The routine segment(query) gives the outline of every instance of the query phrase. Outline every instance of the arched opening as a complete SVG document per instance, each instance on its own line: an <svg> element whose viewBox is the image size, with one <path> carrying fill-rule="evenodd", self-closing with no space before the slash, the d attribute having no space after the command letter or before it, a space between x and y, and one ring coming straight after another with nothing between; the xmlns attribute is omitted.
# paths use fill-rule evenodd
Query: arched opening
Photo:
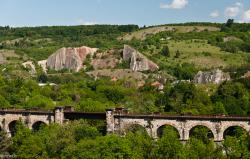
<svg viewBox="0 0 250 159"><path fill-rule="evenodd" d="M137 124L133 124L128 126L127 125L125 132L125 134L130 133L139 134L148 135L148 134L146 130L142 125Z"/></svg>
<svg viewBox="0 0 250 159"><path fill-rule="evenodd" d="M198 125L196 126L195 126L190 130L189 135L190 138L195 138L201 140L205 143L207 143L211 140L214 139L214 135L212 131L207 127L202 125Z"/></svg>
<svg viewBox="0 0 250 159"><path fill-rule="evenodd" d="M45 123L41 121L39 121L35 122L32 126L32 130L35 131L39 131L42 127L46 126L46 123Z"/></svg>
<svg viewBox="0 0 250 159"><path fill-rule="evenodd" d="M231 126L229 127L224 131L223 136L225 140L227 136L237 137L237 138L243 135L247 135L249 136L248 132L243 128L239 126Z"/></svg>
<svg viewBox="0 0 250 159"><path fill-rule="evenodd" d="M17 120L13 120L15 121L10 122L8 126L9 130L10 133L12 137L16 134L18 121Z"/></svg>
<svg viewBox="0 0 250 159"><path fill-rule="evenodd" d="M164 125L160 127L157 129L157 136L160 138L164 136L165 134L169 133L173 133L176 137L180 139L180 135L178 131L174 126L168 125Z"/></svg>

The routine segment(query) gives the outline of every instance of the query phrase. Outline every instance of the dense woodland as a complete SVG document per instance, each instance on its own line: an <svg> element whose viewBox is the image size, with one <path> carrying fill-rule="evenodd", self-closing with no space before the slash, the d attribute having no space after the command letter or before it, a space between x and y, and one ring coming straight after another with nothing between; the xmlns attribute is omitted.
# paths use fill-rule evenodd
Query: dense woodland
<svg viewBox="0 0 250 159"><path fill-rule="evenodd" d="M149 113L156 112L176 114L211 114L246 115L250 115L250 105L249 101L250 97L250 79L240 79L223 83L212 90L212 94L209 95L205 89L201 86L197 86L191 83L183 82L174 85L169 83L164 87L164 93L160 92L154 87L148 84L141 88L137 89L132 81L121 80L114 82L107 78L100 79L95 81L88 77L84 77L81 73L76 73L72 75L67 75L47 77L44 75L38 76L41 78L48 78L45 80L59 84L55 86L47 86L41 87L37 85L37 81L33 80L24 80L20 78L10 80L2 77L0 80L1 85L0 90L1 107L4 108L12 108L10 107L32 109L30 108L48 109L52 109L57 105L70 105L74 106L76 110L90 112L104 112L106 108L122 107L129 108L131 112Z"/></svg>
<svg viewBox="0 0 250 159"><path fill-rule="evenodd" d="M62 158L69 159L73 158L90 159L96 159L103 158L108 159L113 158L126 159L161 158L159 159L172 158L203 158L214 158L218 159L231 158L244 158L246 159L250 157L249 148L250 139L246 132L239 129L236 129L227 135L223 143L219 144L215 144L211 138L209 137L207 129L200 127L195 128L192 132L192 137L186 144L182 144L178 139L178 135L173 129L166 127L161 138L157 140L152 140L143 129L134 129L128 133L125 137L120 137L116 135L103 135L102 132L102 123L89 122L85 121L75 121L63 126L53 125L43 127L38 131L33 131L33 132L21 124L18 123L16 135L12 138L6 138L2 132L1 136L0 149L1 154L14 154L13 157L20 158L27 158L32 159L37 158L41 159L50 158Z"/></svg>
<svg viewBox="0 0 250 159"><path fill-rule="evenodd" d="M134 25L118 26L106 25L63 27L48 27L20 28L0 27L0 48L6 50L14 50L20 56L18 60L30 59L34 61L45 59L54 51L62 47L74 47L83 45L100 48L100 51L116 48L120 49L124 44L128 44L139 50L159 65L161 73L171 76L175 79L184 80L192 79L199 70L206 70L211 69L201 67L195 63L187 63L183 57L184 51L179 48L173 51L174 45L184 41L189 47L198 45L221 49L216 57L223 57L230 64L221 69L231 73L232 80L216 85L197 85L191 82L181 82L173 83L173 78L164 84L164 90L160 91L151 85L151 80L147 79L143 87L138 88L136 81L132 79L122 79L114 81L107 77L100 78L95 80L87 75L83 70L77 73L54 72L53 74L45 74L39 70L37 76L24 77L20 76L14 71L18 68L14 65L6 64L0 66L1 70L0 81L0 108L41 109L49 110L57 106L73 106L76 111L97 112L104 112L106 108L123 107L128 108L132 112L147 114L158 112L162 114L223 115L235 115L248 116L250 112L250 78L239 78L250 68L248 64L250 60L250 24L236 24L230 19L226 24L195 23L177 24L181 26L210 26L219 27L220 31L211 32L207 31L198 32L194 31L185 33L167 31L148 36L143 40L133 39L129 41L118 40L118 37L145 29ZM126 159L135 158L222 158L250 158L250 142L249 133L238 127L233 128L227 131L225 140L220 144L215 144L209 130L204 127L197 127L192 130L191 138L185 145L178 140L178 133L171 128L167 127L162 131L158 140L154 140L149 137L143 128L136 128L129 130L126 136L122 137L105 133L105 123L101 121L85 121L81 120L62 125L53 124L48 126L44 125L37 130L29 130L21 122L17 124L14 138L8 138L6 133L1 130L0 139L0 155L12 155L17 158L42 158L82 158L86 159L113 158ZM233 57L243 57L246 63L237 62L238 65L231 67L231 60L237 60ZM209 58L214 53L203 51L200 56ZM38 82L49 83L55 83L55 85L38 86ZM233 40L223 41L223 37L232 37ZM171 36L171 41L161 40Z"/></svg>

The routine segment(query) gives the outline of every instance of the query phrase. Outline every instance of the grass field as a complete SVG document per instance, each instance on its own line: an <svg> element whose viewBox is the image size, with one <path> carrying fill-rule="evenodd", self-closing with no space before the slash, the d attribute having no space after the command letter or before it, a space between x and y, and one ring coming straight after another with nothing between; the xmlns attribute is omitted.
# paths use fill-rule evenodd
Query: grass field
<svg viewBox="0 0 250 159"><path fill-rule="evenodd" d="M216 27L208 26L156 26L158 27L154 27L143 29L140 30L132 33L130 33L118 38L118 39L123 40L132 40L134 38L139 40L143 40L148 36L156 34L160 32L167 31L175 31L181 33L185 33L194 31L199 32L207 30L208 31L219 31L220 29Z"/></svg>
<svg viewBox="0 0 250 159"><path fill-rule="evenodd" d="M235 53L235 54L222 51L218 47L212 46L209 44L207 44L207 41L201 40L195 40L177 41L171 40L166 42L169 47L170 51L170 57L159 56L160 49L156 49L155 47L153 52L144 52L146 55L151 57L155 62L163 64L169 66L167 65L172 65L184 63L191 63L195 64L198 68L203 69L222 68L235 67L239 67L245 64L249 63L250 58L250 54L248 53L240 52L242 53ZM180 55L178 58L174 58L178 49L180 53ZM154 56L158 56L155 59Z"/></svg>

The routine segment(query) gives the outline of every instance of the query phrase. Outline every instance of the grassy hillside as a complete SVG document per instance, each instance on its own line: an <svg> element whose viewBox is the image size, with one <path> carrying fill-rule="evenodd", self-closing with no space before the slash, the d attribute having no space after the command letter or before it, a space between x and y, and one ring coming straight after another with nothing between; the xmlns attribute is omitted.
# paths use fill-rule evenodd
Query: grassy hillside
<svg viewBox="0 0 250 159"><path fill-rule="evenodd" d="M189 67L192 71L197 72L197 70L208 70L217 68L229 70L231 73L240 68L249 69L250 54L250 42L249 25L245 24L235 24L238 28L232 27L223 30L224 25L210 26L212 25L204 26L195 25L187 26L183 25L177 26L169 25L171 26L160 26L147 28L127 34L120 38L120 39L134 46L148 57L160 65L161 69L166 72L176 76L174 72L179 71L189 71L182 68L183 67ZM169 49L169 54L165 56L161 54L162 50L165 46Z"/></svg>
<svg viewBox="0 0 250 159"><path fill-rule="evenodd" d="M207 44L207 41L201 40L180 40L176 41L174 40L170 40L165 44L169 46L170 51L170 55L171 56L167 57L162 56L159 54L161 50L160 48L158 49L152 46L153 52L149 51L143 51L147 56L160 62L160 63L164 63L165 66L177 65L178 64L188 63L193 64L198 67L202 69L222 68L233 67L239 67L248 63L250 59L250 54L244 52L236 54L228 53L230 52L223 51L218 47ZM176 57L176 52L179 51L180 53L179 57Z"/></svg>
<svg viewBox="0 0 250 159"><path fill-rule="evenodd" d="M250 58L250 28L248 24L234 24L229 27L222 24L198 23L189 23L187 24L179 24L156 26L141 28L135 25L126 25L122 26L110 25L78 26L66 26L23 28L18 28L0 27L0 54L6 56L8 68L10 63L19 64L29 59L35 61L46 59L51 54L58 49L62 47L76 47L85 45L91 47L100 48L100 52L111 49L121 49L124 44L129 44L137 49L159 65L162 72L176 76L180 79L184 77L176 75L176 72L193 72L187 77L190 78L199 70L208 70L218 68L234 71L243 68L247 71ZM167 46L170 51L168 56L161 55L162 49ZM13 66L13 68L19 69L19 67ZM14 55L18 57L7 57Z"/></svg>
<svg viewBox="0 0 250 159"><path fill-rule="evenodd" d="M169 31L173 31L181 33L185 33L194 31L197 32L206 31L204 30L211 31L219 31L220 29L220 28L213 26L176 26L172 25L174 26L159 26L151 27L143 29L130 33L124 35L118 38L118 39L123 40L132 40L133 38L136 39L141 40L145 40L148 36L156 34L160 32Z"/></svg>
<svg viewBox="0 0 250 159"><path fill-rule="evenodd" d="M15 50L17 54L23 55L26 54L31 58L35 60L41 60L46 58L55 51L59 48L64 47L75 47L84 45L97 48L104 49L108 49L119 46L119 41L116 40L116 38L124 33L131 32L138 29L138 26L134 25L123 25L119 26L115 25L96 25L92 26L65 26L43 27L12 28L6 27L0 27L0 49L4 49Z"/></svg>

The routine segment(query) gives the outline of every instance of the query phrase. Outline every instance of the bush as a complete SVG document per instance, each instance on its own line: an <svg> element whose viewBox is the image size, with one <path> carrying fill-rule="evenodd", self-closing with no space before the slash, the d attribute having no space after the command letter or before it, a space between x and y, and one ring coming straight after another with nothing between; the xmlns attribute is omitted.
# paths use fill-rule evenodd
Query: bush
<svg viewBox="0 0 250 159"><path fill-rule="evenodd" d="M170 51L168 46L166 45L162 48L161 52L161 56L162 55L166 57L170 57Z"/></svg>

